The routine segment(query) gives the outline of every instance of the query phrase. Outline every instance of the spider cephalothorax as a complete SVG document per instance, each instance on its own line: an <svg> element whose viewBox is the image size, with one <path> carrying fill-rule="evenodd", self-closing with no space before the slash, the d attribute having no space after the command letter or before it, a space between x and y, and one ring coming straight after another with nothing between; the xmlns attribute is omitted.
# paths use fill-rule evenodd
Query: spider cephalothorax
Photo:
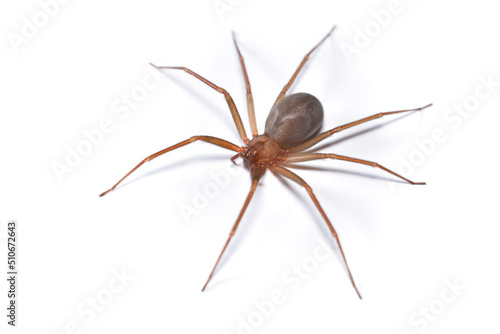
<svg viewBox="0 0 500 334"><path fill-rule="evenodd" d="M256 168L260 166L263 166L277 160L283 153L282 149L278 143L270 138L266 135L258 135L251 140L246 148L244 148L244 153L242 153L242 158L244 159L244 163L247 168Z"/></svg>

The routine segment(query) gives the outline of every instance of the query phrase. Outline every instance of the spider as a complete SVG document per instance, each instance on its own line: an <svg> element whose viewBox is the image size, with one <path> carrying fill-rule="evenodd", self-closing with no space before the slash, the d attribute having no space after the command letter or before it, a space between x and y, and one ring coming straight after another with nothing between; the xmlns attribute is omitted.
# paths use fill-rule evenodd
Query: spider
<svg viewBox="0 0 500 334"><path fill-rule="evenodd" d="M237 158L243 158L244 166L250 170L251 178L251 185L247 197L225 244L202 290L204 291L211 279L227 247L235 233L262 177L267 169L295 182L304 187L320 213L337 243L351 282L359 298L362 298L355 283L349 267L337 233L323 209L310 186L298 175L285 167L295 163L321 159L335 159L375 167L393 175L413 185L423 185L425 182L414 182L386 168L378 163L351 157L336 154L305 151L334 134L372 120L388 115L423 110L433 104L418 108L378 113L319 133L323 120L323 108L319 100L311 94L305 93L286 94L310 56L331 34L335 28L334 25L322 40L318 42L304 57L291 78L283 88L276 99L267 118L263 134L258 135L252 92L243 57L239 49L234 32L232 36L242 70L246 88L247 103L252 139L248 138L237 108L230 94L223 88L218 86L186 67L172 66L158 66L150 64L158 70L165 69L174 69L184 71L200 80L224 96L238 132L245 145L239 146L220 138L202 135L197 135L162 150L147 157L143 160L123 177L110 189L102 193L100 197L115 189L124 179L145 163L163 154L197 141L203 141L237 153L230 159L234 163Z"/></svg>

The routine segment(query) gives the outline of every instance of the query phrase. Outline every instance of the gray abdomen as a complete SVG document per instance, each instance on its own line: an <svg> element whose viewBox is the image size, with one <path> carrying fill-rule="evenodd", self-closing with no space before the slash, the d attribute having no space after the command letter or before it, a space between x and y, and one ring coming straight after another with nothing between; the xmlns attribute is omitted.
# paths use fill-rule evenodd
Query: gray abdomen
<svg viewBox="0 0 500 334"><path fill-rule="evenodd" d="M266 121L265 130L265 135L277 142L282 148L290 148L299 145L309 139L318 132L322 124L323 118L323 109L319 100L311 94L305 93L296 93L286 97L271 109Z"/></svg>

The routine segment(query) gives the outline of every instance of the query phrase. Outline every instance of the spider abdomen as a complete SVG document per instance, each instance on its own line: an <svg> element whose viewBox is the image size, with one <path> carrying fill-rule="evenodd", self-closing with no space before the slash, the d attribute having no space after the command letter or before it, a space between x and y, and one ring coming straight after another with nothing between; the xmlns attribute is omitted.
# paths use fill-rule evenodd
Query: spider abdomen
<svg viewBox="0 0 500 334"><path fill-rule="evenodd" d="M294 147L303 143L317 133L322 125L323 117L323 109L319 100L311 94L305 93L295 93L286 97L273 107L270 112L266 121L265 130L265 135L277 142L281 147L286 148Z"/></svg>

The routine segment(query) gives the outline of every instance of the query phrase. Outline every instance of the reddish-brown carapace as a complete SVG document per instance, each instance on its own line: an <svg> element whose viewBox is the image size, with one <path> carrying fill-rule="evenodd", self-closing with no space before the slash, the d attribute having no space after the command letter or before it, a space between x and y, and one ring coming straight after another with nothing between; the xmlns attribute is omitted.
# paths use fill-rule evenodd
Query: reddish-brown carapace
<svg viewBox="0 0 500 334"><path fill-rule="evenodd" d="M117 187L122 181L143 164L161 155L196 141L204 141L237 153L231 160L242 158L245 166L250 170L252 182L247 197L225 244L202 290L203 292L213 275L251 200L261 178L268 169L277 174L296 182L305 189L319 211L336 241L345 264L351 282L357 294L361 298L346 260L338 235L311 188L302 178L287 168L295 163L320 159L335 159L379 168L411 184L417 185L426 184L422 182L413 182L375 162L360 159L336 154L311 152L306 150L334 134L366 122L388 115L421 110L431 106L431 104L418 108L378 113L319 133L323 119L323 108L319 100L312 95L306 93L286 94L311 54L316 49L329 37L335 27L335 25L322 40L307 53L290 79L280 92L270 111L263 134L258 135L252 92L245 64L233 32L233 39L242 69L246 87L247 103L252 139L248 138L238 111L231 96L225 89L218 86L186 67L162 66L151 65L158 69L175 69L182 70L195 77L220 93L225 97L238 132L244 144L240 146L216 137L200 135L192 137L149 156L142 161L121 179L111 188L99 196L103 196Z"/></svg>

